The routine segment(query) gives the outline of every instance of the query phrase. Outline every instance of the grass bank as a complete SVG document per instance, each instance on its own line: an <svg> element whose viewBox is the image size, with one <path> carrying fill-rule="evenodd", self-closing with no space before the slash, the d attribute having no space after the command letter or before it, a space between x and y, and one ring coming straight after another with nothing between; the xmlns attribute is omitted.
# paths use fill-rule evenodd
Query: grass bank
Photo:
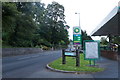
<svg viewBox="0 0 120 80"><path fill-rule="evenodd" d="M80 54L80 67L76 67L75 64L76 66L76 59L72 57L66 57L66 64L62 64L62 58L60 58L50 63L49 66L55 69L69 71L78 71L85 72L83 71L88 72L99 72L104 70L104 68L94 67L87 66L89 65L89 60L84 60L84 54Z"/></svg>

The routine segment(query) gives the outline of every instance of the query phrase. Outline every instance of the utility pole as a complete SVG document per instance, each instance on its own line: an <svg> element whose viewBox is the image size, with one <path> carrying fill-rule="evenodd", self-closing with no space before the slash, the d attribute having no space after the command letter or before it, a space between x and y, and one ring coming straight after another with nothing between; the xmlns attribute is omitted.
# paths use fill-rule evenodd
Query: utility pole
<svg viewBox="0 0 120 80"><path fill-rule="evenodd" d="M80 33L81 35L81 31L80 22L80 13L76 13L78 12L74 13L79 15L79 21ZM82 45L80 43L80 49L83 49L81 47ZM77 50L78 49L78 45L76 45Z"/></svg>

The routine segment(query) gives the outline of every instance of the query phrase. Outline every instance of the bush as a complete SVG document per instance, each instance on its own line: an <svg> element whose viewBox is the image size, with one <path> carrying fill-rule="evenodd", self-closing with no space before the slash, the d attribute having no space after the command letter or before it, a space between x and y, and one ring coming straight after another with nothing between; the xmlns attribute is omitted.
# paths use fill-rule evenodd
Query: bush
<svg viewBox="0 0 120 80"><path fill-rule="evenodd" d="M41 48L41 46L37 45L36 44L35 48Z"/></svg>
<svg viewBox="0 0 120 80"><path fill-rule="evenodd" d="M49 50L50 48L51 47L43 46L42 49L45 50Z"/></svg>

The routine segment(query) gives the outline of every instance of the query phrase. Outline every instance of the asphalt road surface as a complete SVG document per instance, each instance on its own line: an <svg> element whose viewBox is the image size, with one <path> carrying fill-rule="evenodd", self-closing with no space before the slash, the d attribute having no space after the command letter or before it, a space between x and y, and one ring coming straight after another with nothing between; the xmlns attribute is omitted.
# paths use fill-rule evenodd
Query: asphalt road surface
<svg viewBox="0 0 120 80"><path fill-rule="evenodd" d="M47 64L51 62L60 57L61 57L61 50L57 50L59 51L49 51L41 53L35 54L24 55L11 57L6 57L2 58L2 66L3 70L2 75L3 78L118 78L118 65L117 61L115 61L109 60L105 58L101 58L98 62L99 65L106 68L106 70L105 71L91 74L80 74L66 73L54 72L47 69L46 68L46 64Z"/></svg>

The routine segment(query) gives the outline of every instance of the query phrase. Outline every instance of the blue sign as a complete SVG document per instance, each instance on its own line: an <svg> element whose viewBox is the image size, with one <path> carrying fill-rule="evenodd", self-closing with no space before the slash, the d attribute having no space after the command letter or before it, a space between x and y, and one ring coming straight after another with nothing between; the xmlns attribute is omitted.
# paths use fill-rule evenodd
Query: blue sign
<svg viewBox="0 0 120 80"><path fill-rule="evenodd" d="M79 34L75 34L74 33L73 38L74 45L80 45L81 43L81 35Z"/></svg>
<svg viewBox="0 0 120 80"><path fill-rule="evenodd" d="M71 56L75 56L77 54L70 52L65 52L65 55Z"/></svg>
<svg viewBox="0 0 120 80"><path fill-rule="evenodd" d="M73 34L73 36L80 36L80 34Z"/></svg>

